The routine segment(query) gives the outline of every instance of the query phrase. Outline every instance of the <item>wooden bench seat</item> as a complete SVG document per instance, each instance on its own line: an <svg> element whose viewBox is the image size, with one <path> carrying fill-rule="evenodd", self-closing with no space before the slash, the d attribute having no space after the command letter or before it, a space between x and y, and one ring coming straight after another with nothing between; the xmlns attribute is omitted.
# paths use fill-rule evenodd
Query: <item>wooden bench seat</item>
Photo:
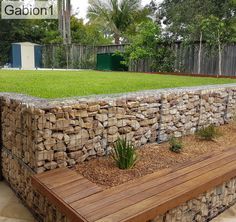
<svg viewBox="0 0 236 222"><path fill-rule="evenodd" d="M174 208L187 201L196 197L212 188L216 187L224 182L236 177L236 149L233 148L226 151L202 156L188 163L182 165L174 169L170 169L148 175L131 182L110 189L104 190L81 176L74 171L67 169L60 169L37 175L32 178L33 185L68 217L73 221L80 222L84 221L89 222L126 222L130 221L134 222L147 221L155 218L158 214L162 214L169 210Z"/></svg>

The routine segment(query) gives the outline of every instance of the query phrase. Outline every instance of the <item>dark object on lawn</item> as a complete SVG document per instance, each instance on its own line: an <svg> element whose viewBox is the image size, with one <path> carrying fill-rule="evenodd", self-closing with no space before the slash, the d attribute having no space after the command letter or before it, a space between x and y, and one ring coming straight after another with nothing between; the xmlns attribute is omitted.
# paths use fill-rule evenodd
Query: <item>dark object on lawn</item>
<svg viewBox="0 0 236 222"><path fill-rule="evenodd" d="M115 145L115 147L112 153L112 156L116 163L119 168L124 170L125 169L132 169L138 160L138 156L132 143L127 141L126 139L118 139L118 140Z"/></svg>
<svg viewBox="0 0 236 222"><path fill-rule="evenodd" d="M217 128L213 125L210 125L210 126L202 128L203 129L198 130L196 134L200 139L208 141L211 141L215 139L221 135Z"/></svg>
<svg viewBox="0 0 236 222"><path fill-rule="evenodd" d="M183 145L181 140L177 138L173 137L170 139L170 151L174 152L175 153L181 153L182 149L183 149Z"/></svg>
<svg viewBox="0 0 236 222"><path fill-rule="evenodd" d="M126 65L122 64L122 61L124 61L124 58L122 56L111 53L99 53L101 54L97 54L97 63L96 68L97 70L106 71L128 71L128 67Z"/></svg>

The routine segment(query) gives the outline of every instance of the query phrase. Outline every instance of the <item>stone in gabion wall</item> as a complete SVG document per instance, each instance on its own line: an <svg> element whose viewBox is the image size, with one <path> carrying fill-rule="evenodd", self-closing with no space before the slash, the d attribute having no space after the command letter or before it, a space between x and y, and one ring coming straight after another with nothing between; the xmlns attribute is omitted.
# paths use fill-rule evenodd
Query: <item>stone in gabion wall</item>
<svg viewBox="0 0 236 222"><path fill-rule="evenodd" d="M31 181L31 176L35 173L30 170L22 161L11 155L11 153L4 148L2 153L3 169L3 175L6 180L10 185L11 187L31 211L35 217L39 222L69 222L69 220L44 197L42 195L32 188Z"/></svg>
<svg viewBox="0 0 236 222"><path fill-rule="evenodd" d="M140 146L149 142L153 142L157 141L157 133L159 118L160 96L152 96L154 97L128 98L125 100L108 101L86 102L64 107L59 107L46 110L45 114L36 119L36 124L38 128L35 144L38 170L40 172L61 166L73 165L95 156L103 156L112 149L112 147L119 137L124 137L129 140L134 142L135 146Z"/></svg>
<svg viewBox="0 0 236 222"><path fill-rule="evenodd" d="M174 209L173 209L162 215L157 216L156 218L148 222L204 222L209 220L215 217L229 207L236 203L236 178L224 183L216 188L212 189L209 191L189 201ZM16 192L28 206L34 214L36 219L40 222L69 222L69 220L54 206L44 197L40 194L32 189L31 185L30 180L31 173L29 173L29 169L14 158L11 155L8 151L3 151L3 170L4 176L11 185Z"/></svg>
<svg viewBox="0 0 236 222"><path fill-rule="evenodd" d="M61 100L42 100L29 97L25 97L5 94L1 96L3 105L2 114L3 146L19 158L34 171L38 173L64 166L72 166L80 162L109 153L118 137L124 137L133 142L137 147L149 143L166 141L169 137L173 135L177 137L194 133L197 129L211 124L220 125L225 123L233 116L236 111L236 86L235 85L212 86L193 88L179 89L159 90L136 93L130 93L126 95L95 97Z"/></svg>
<svg viewBox="0 0 236 222"><path fill-rule="evenodd" d="M39 215L46 215L44 210L48 208L47 201L38 199L42 197L32 190L30 183L30 176L34 173L38 173L64 166L71 166L97 156L103 156L111 150L118 137L124 137L134 142L137 147L148 143L165 141L172 135L178 137L193 133L199 128L212 123L218 125L226 123L236 112L236 85L231 85L219 86L149 91L124 95L99 97L95 97L61 100L43 100L15 94L0 94L1 105L2 137L3 146L5 150L2 155L4 176L30 208L37 209Z"/></svg>
<svg viewBox="0 0 236 222"><path fill-rule="evenodd" d="M187 202L176 208L169 211L163 215L160 215L156 218L149 222L204 222L209 221L218 215L231 206L236 203L236 180L235 178L203 194L198 197Z"/></svg>
<svg viewBox="0 0 236 222"><path fill-rule="evenodd" d="M165 141L172 135L179 137L195 133L197 129L207 126L211 124L217 125L221 125L227 123L227 121L231 119L233 115L236 111L236 89L224 88L221 88L213 90L211 89L205 90L199 90L183 92L173 92L167 93L163 95L162 104L162 110L160 128L160 135L159 142Z"/></svg>

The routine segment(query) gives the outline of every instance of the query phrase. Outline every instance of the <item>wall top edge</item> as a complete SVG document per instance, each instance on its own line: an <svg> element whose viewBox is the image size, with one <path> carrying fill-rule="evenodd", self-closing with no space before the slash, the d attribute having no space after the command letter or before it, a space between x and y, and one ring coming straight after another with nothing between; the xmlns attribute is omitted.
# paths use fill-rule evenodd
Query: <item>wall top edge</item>
<svg viewBox="0 0 236 222"><path fill-rule="evenodd" d="M133 100L142 98L153 97L161 98L163 96L173 94L188 93L195 94L193 93L203 94L216 91L231 89L236 90L236 83L234 84L208 85L204 86L185 87L175 88L170 88L154 90L149 90L134 92L114 94L95 95L85 96L72 97L68 98L50 99L46 99L29 96L24 94L10 93L0 93L0 99L6 99L15 101L21 103L27 107L32 107L40 109L50 109L56 107L70 106L71 105L81 103L89 103L101 101L111 103L116 100Z"/></svg>

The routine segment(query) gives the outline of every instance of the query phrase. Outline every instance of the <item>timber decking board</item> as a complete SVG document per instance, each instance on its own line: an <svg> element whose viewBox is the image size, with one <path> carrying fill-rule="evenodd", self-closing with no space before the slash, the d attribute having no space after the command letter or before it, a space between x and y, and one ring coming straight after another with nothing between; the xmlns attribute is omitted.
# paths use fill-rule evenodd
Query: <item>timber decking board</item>
<svg viewBox="0 0 236 222"><path fill-rule="evenodd" d="M102 191L102 189L88 180L83 177L75 171L65 168L59 169L61 170L56 169L54 177L53 170L48 173L48 172L36 175L32 177L32 185L41 193L45 196L66 215L70 218L71 222L87 222L87 220L80 215L64 201L62 196L63 194L63 189L60 189L64 186L69 190L69 186L75 187L75 182L83 194L87 193L87 195L91 195ZM78 186L85 184L87 186L82 186L83 190Z"/></svg>
<svg viewBox="0 0 236 222"><path fill-rule="evenodd" d="M134 189L128 189L123 192L122 199L118 195L114 196L110 196L110 198L106 199L105 194L103 198L103 199L96 202L93 202L92 205L87 205L80 208L79 209L82 214L89 216L92 214L94 214L98 215L105 212L100 212L100 208L106 209L106 213L110 210L108 209L115 210L119 210L119 207L125 208L125 207L130 205L131 203L131 198L136 196L140 197L147 193L147 196L154 194L158 194L166 190L176 186L194 178L213 169L217 168L214 164L207 166L207 168L205 167L199 171L194 171L179 177L173 180L166 181L162 183L161 179L153 182L152 180L147 186L147 183L141 184L136 190ZM230 156L229 158L223 159L222 162L218 162L223 165L233 160L236 161L236 156ZM139 199L135 198L133 203L137 202L138 200ZM139 193L143 193L140 196ZM144 197L145 200L148 197Z"/></svg>
<svg viewBox="0 0 236 222"><path fill-rule="evenodd" d="M92 215L86 215L86 219L89 221L96 221L100 219L102 221L107 221L107 218L117 218L117 221L121 221L126 218L130 216L134 216L140 212L154 209L158 209L158 207L154 207L157 203L161 204L165 204L169 205L168 201L174 202L174 198L178 196L177 200L182 198L183 194L187 195L192 194L193 190L197 188L199 191L201 183L206 187L205 181L209 179L208 173L183 183L178 186L173 187L158 194L155 194L155 189L151 189L145 193L140 193L139 195L130 197L127 201L129 201L129 205L125 207L122 206L122 202L114 204L108 208L104 214L102 212L98 215L99 211L95 211ZM235 160L234 162L226 165L227 169L234 170L234 174L236 171L235 166L236 162ZM213 172L218 174L218 168ZM116 211L113 211L114 207L118 207ZM179 202L183 203L189 199L182 201ZM215 176L217 180L219 176ZM156 211L154 212L160 212L160 210ZM118 208L121 206L123 208ZM150 217L146 219L151 219ZM189 191L190 193L186 192Z"/></svg>
<svg viewBox="0 0 236 222"><path fill-rule="evenodd" d="M236 176L236 149L233 148L222 152L204 155L190 162L178 166L174 169L167 169L160 172L148 175L128 183L109 189L103 191L100 187L84 178L74 171L67 169L55 170L55 174L51 171L47 173L39 175L35 175L32 179L32 184L67 216L74 222L137 222L150 220L163 213L211 189Z"/></svg>
<svg viewBox="0 0 236 222"><path fill-rule="evenodd" d="M132 218L145 212L150 212L148 213L152 215L151 218L144 218L149 220L155 217L156 212L164 213L165 209L170 208L171 209L191 199L200 193L202 193L214 184L214 186L217 186L226 180L228 180L231 176L236 174L236 170L235 168L236 160L232 163L228 164L220 169L216 169L214 172L215 176L211 175L204 174L204 175L189 181L185 183L164 192L159 195L155 195L138 203L134 205L129 206L125 208L120 211L116 212L105 217L100 218L99 219L97 215L93 215L93 217L85 218L89 221L96 221L103 222L114 221L114 217L116 221L125 221L129 218ZM221 171L225 172L225 170L230 171L225 174L216 175ZM164 209L160 210L160 206L164 204ZM210 180L206 185L205 181L207 181ZM158 204L159 202L158 206L154 206ZM201 180L201 183L198 181Z"/></svg>
<svg viewBox="0 0 236 222"><path fill-rule="evenodd" d="M51 189L56 193L60 193L63 198L74 194L78 192L80 192L88 186L90 185L90 182L88 180L84 179L80 179L75 181L70 184L65 185L65 190L63 190L63 186L62 186L55 188ZM72 187L69 187L70 186Z"/></svg>
<svg viewBox="0 0 236 222"><path fill-rule="evenodd" d="M77 202L75 202L71 205L75 208L80 208L84 206L89 206L89 204L93 203L102 199L104 203L106 199L110 197L108 196L113 196L117 194L121 195L124 191L124 195L121 196L125 196L127 195L127 191L128 189L132 189L138 186L139 187L138 192L141 192L143 186L144 186L146 189L151 182L152 185L153 181L157 180L158 185L159 184L175 179L180 176L198 169L220 160L229 156L236 152L236 151L232 150L229 152L221 154L214 156L206 161L201 161L200 163L190 164L191 165L184 167L186 168L179 168L181 169L176 171L170 170L172 171L168 174L161 177L156 176L155 173L153 174L148 175L137 180L131 183L122 185L105 191L99 194L86 198L81 201ZM146 184L142 185L144 182Z"/></svg>

